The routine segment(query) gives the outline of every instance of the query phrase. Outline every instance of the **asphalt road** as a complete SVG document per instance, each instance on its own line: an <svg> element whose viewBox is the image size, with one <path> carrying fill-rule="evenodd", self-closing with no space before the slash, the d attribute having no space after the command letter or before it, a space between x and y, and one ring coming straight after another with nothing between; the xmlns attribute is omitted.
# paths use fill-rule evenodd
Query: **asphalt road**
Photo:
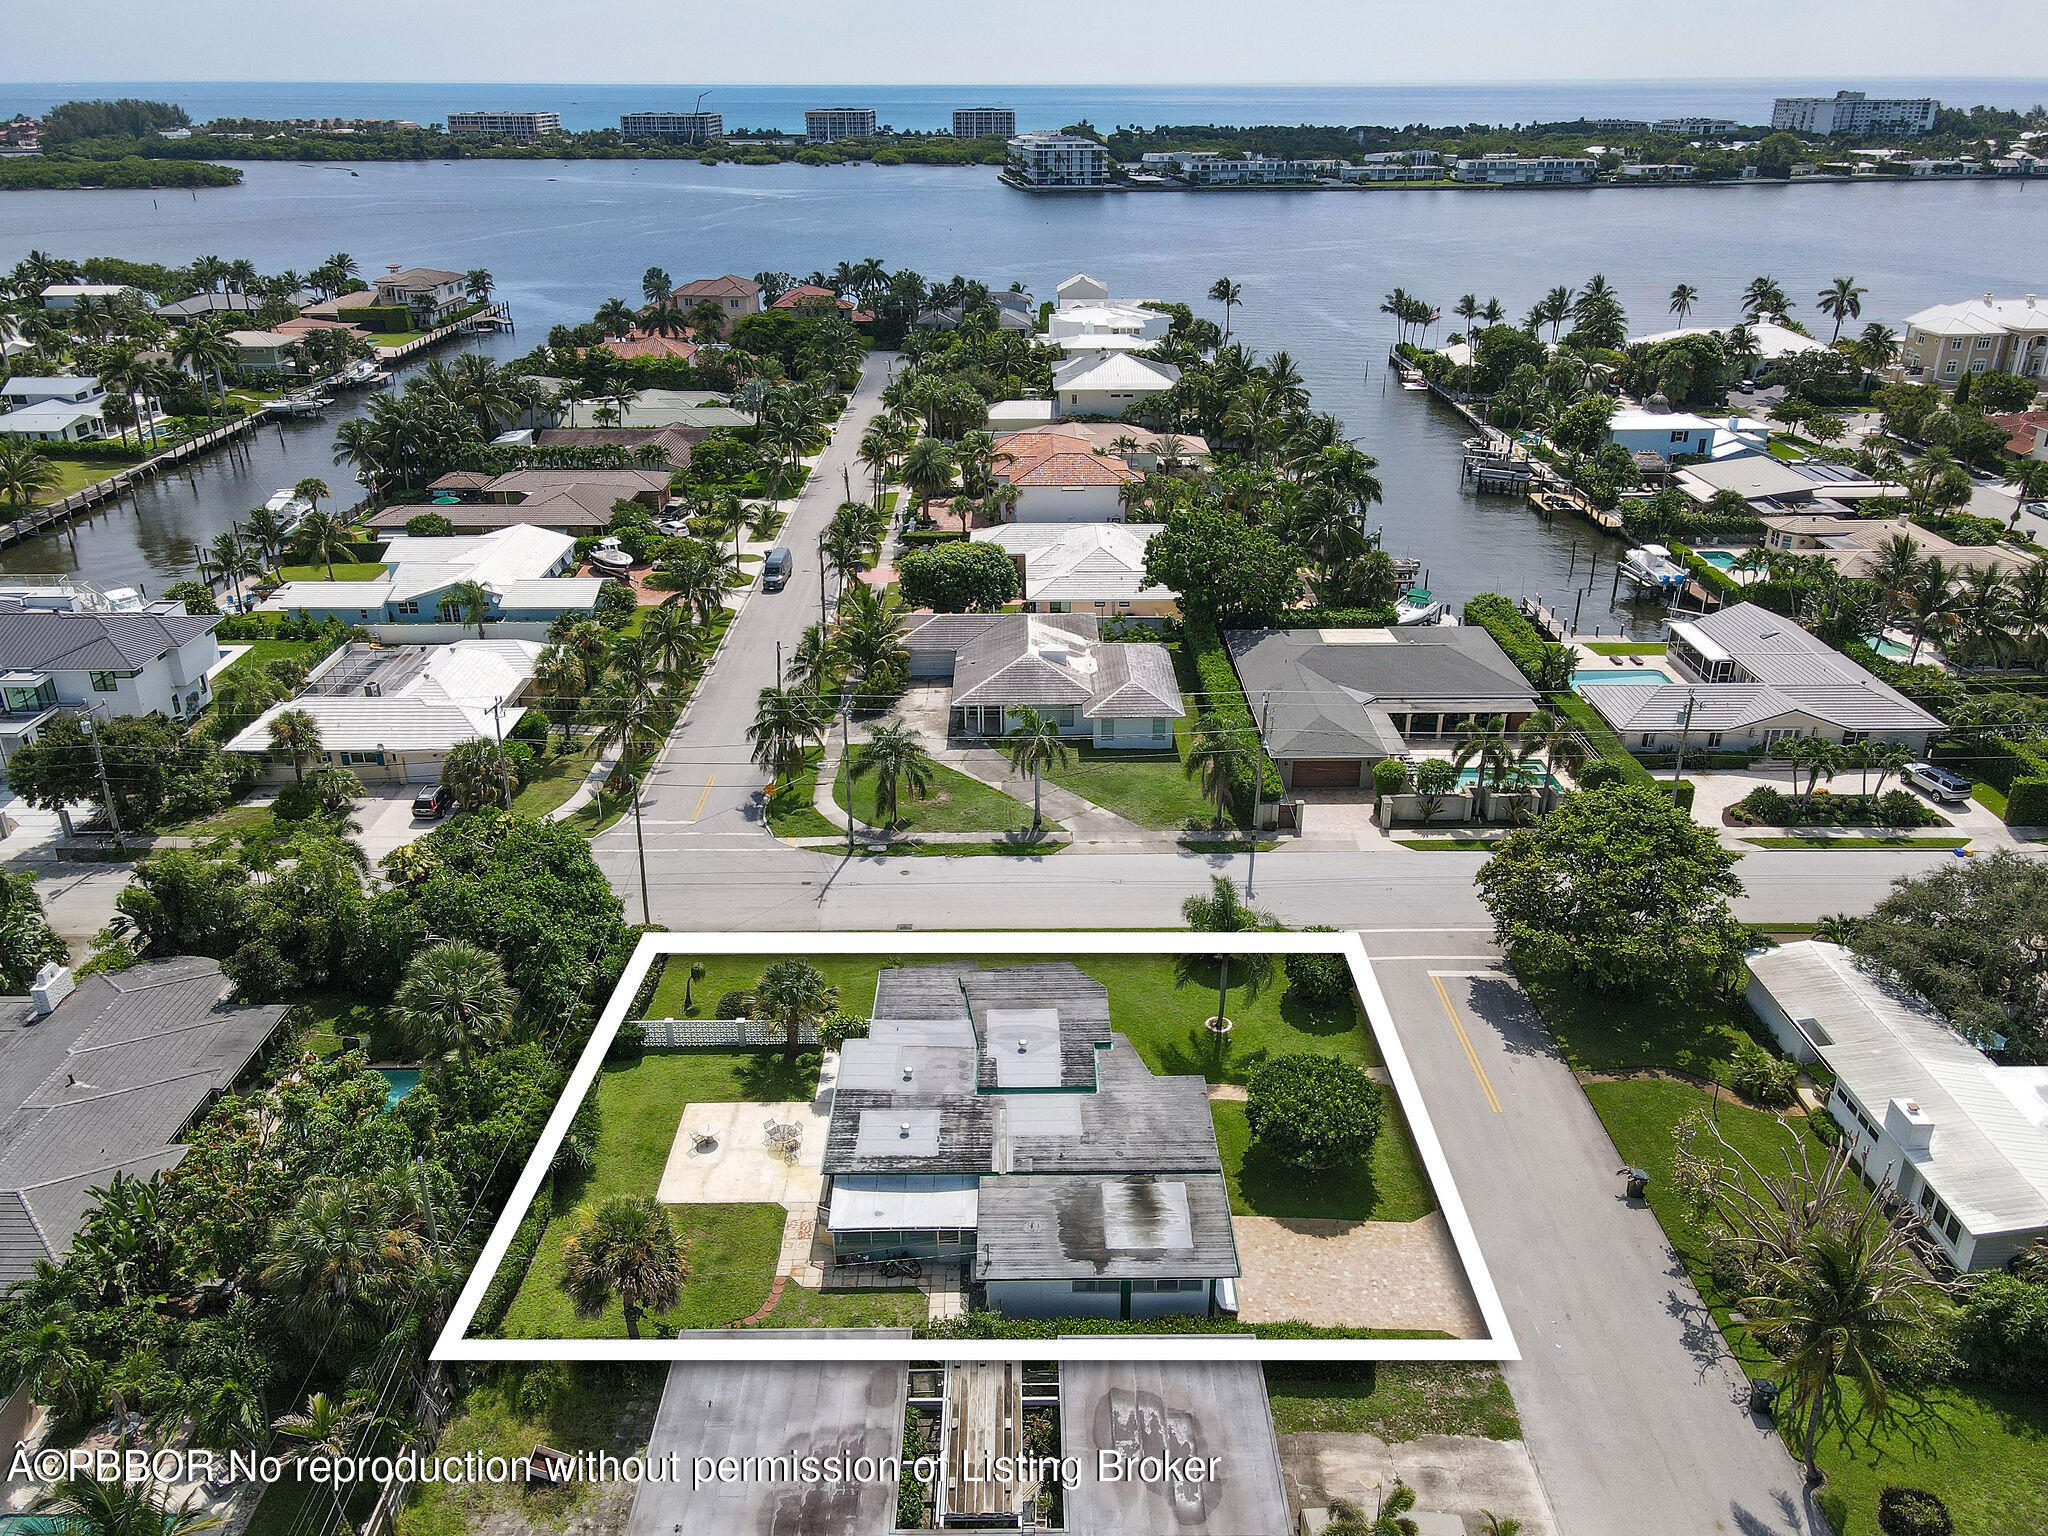
<svg viewBox="0 0 2048 1536"><path fill-rule="evenodd" d="M1364 933L1366 946L1524 1358L1505 1367L1531 1451L1562 1530L1577 1536L1726 1536L1805 1536L1827 1530L1808 1507L1801 1472L1768 1422L1747 1412L1745 1381L1647 1205L1622 1198L1615 1147L1519 986L1501 964L1485 930Z"/></svg>

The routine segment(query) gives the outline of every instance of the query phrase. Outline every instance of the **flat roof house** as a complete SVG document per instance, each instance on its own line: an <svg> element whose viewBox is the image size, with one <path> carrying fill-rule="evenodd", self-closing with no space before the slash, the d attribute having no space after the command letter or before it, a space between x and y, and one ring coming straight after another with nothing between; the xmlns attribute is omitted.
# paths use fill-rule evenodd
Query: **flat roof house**
<svg viewBox="0 0 2048 1536"><path fill-rule="evenodd" d="M355 643L336 651L313 670L298 698L275 705L226 744L227 750L268 758L272 754L269 723L284 710L305 711L317 721L325 764L349 768L367 782L435 782L449 749L466 740L509 736L527 710L515 702L530 684L541 645L520 640L470 640L435 646L374 647ZM278 760L269 764L270 778L290 777L291 765Z"/></svg>
<svg viewBox="0 0 2048 1536"><path fill-rule="evenodd" d="M1089 738L1099 747L1170 750L1174 747L1174 722L1185 714L1170 655L1159 644L1102 642L1094 615L1001 613L912 616L905 637L913 679L950 679L949 728L970 735L999 735L1017 726L1021 709L1030 708L1053 720L1064 736Z"/></svg>
<svg viewBox="0 0 2048 1536"><path fill-rule="evenodd" d="M2002 1266L2033 1241L2048 1235L2048 1066L2001 1067L1954 1030L1919 997L1876 971L1845 946L1808 940L1760 952L1749 958L1749 1001L1786 1050L1803 1062L1822 1061L1834 1076L1826 1107L1846 1138L1855 1165L1872 1181L1889 1181L1900 1200L1919 1211L1926 1231L1959 1271L1987 1271Z"/></svg>
<svg viewBox="0 0 2048 1536"><path fill-rule="evenodd" d="M476 535L390 538L382 554L383 575L368 581L295 581L286 583L260 605L264 609L356 624L414 624L456 621L458 615L444 607L444 598L457 583L476 582L490 595L492 620L550 623L568 613L593 613L606 578L567 576L575 564L575 539L567 534L528 525L515 525Z"/></svg>
<svg viewBox="0 0 2048 1536"><path fill-rule="evenodd" d="M907 1256L966 1265L992 1309L1016 1316L1131 1319L1235 1309L1234 1279L1240 1274L1225 1182L1202 1078L1155 1076L1110 1019L1107 989L1069 962L978 969L970 963L904 967L881 972L869 1035L843 1046L824 1160L827 1236L838 1268Z"/></svg>
<svg viewBox="0 0 2048 1536"><path fill-rule="evenodd" d="M1682 735L1698 750L1746 750L1814 734L1842 743L1869 740L1903 743L1919 754L1942 722L1789 619L1752 603L1739 603L1698 620L1672 623L1665 659L1680 676L1672 684L1590 684L1578 691L1632 749L1650 751L1672 750Z"/></svg>
<svg viewBox="0 0 2048 1536"><path fill-rule="evenodd" d="M1543 704L1533 688L1486 631L1473 626L1232 631L1224 637L1254 714L1264 720L1263 739L1287 789L1369 787L1372 763L1408 752L1410 741L1450 735L1497 715L1517 727Z"/></svg>
<svg viewBox="0 0 2048 1536"><path fill-rule="evenodd" d="M1017 523L973 531L971 541L999 546L1019 564L1025 613L1091 613L1099 617L1126 615L1170 617L1179 613L1176 595L1168 588L1147 583L1144 573L1145 547L1162 525L1115 523Z"/></svg>
<svg viewBox="0 0 2048 1536"><path fill-rule="evenodd" d="M225 1002L230 988L216 960L181 956L78 979L55 965L45 967L28 997L0 998L0 1288L29 1278L38 1262L62 1262L104 1187L118 1174L143 1179L176 1165L187 1150L177 1138L215 1095L231 1087L289 1012L287 1005L237 1006Z"/></svg>

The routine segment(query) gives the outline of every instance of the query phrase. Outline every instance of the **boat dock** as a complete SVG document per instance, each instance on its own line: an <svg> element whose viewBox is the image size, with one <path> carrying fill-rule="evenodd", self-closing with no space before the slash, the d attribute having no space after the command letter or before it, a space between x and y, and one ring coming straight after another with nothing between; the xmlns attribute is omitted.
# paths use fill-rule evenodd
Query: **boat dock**
<svg viewBox="0 0 2048 1536"><path fill-rule="evenodd" d="M266 419L260 411L212 429L114 473L59 500L33 509L27 516L0 524L0 548L66 522L78 514L125 494L129 489L213 448L255 432Z"/></svg>
<svg viewBox="0 0 2048 1536"><path fill-rule="evenodd" d="M377 360L381 366L387 367L454 336L488 330L512 331L514 327L506 303L499 301L491 304L481 311L451 322L394 347L378 347Z"/></svg>

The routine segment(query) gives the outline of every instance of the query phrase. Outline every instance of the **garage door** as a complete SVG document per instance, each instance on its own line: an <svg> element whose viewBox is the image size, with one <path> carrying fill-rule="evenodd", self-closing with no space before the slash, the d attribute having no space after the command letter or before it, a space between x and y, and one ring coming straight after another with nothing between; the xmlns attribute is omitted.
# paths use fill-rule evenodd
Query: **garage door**
<svg viewBox="0 0 2048 1536"><path fill-rule="evenodd" d="M1355 760L1298 760L1292 763L1291 787L1296 789L1315 788L1356 788L1360 781L1360 764Z"/></svg>
<svg viewBox="0 0 2048 1536"><path fill-rule="evenodd" d="M424 783L436 782L439 777L440 759L430 756L409 756L405 759L404 778L405 782Z"/></svg>
<svg viewBox="0 0 2048 1536"><path fill-rule="evenodd" d="M939 679L948 678L954 673L955 653L949 650L918 650L914 648L910 650L909 672L911 676L923 679Z"/></svg>

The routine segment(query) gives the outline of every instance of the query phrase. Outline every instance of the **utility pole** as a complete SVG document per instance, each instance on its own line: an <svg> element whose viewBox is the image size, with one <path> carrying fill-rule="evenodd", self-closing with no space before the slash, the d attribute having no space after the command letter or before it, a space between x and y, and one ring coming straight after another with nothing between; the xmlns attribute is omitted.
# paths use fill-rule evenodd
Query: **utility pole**
<svg viewBox="0 0 2048 1536"><path fill-rule="evenodd" d="M103 795L103 803L111 828L116 836L121 835L123 831L112 792L97 727L98 722L90 708L84 717L91 741L95 764Z"/></svg>
<svg viewBox="0 0 2048 1536"><path fill-rule="evenodd" d="M843 500L849 502L853 500L850 488L850 466L842 465L843 491Z"/></svg>
<svg viewBox="0 0 2048 1536"><path fill-rule="evenodd" d="M509 812L512 807L512 792L509 773L509 766L505 754L502 726L501 709L503 701L502 697L491 706L494 722L494 734L496 739L498 771L504 807Z"/></svg>
<svg viewBox="0 0 2048 1536"><path fill-rule="evenodd" d="M782 642L778 638L776 644L776 687L779 692L783 686Z"/></svg>
<svg viewBox="0 0 2048 1536"><path fill-rule="evenodd" d="M818 541L818 572L821 633L828 626L825 587L825 561L824 536L821 532Z"/></svg>
<svg viewBox="0 0 2048 1536"><path fill-rule="evenodd" d="M1254 800L1252 824L1252 839L1248 854L1247 878L1245 892L1248 900L1252 895L1255 881L1257 844L1260 829L1264 766L1263 737L1269 724L1270 708L1270 695L1262 695L1260 718L1256 729L1254 746L1255 752Z"/></svg>
<svg viewBox="0 0 2048 1536"><path fill-rule="evenodd" d="M841 706L842 732L842 758L846 776L847 858L853 857L855 849L854 831L855 825L853 775L850 751L850 726L852 689L850 682L842 687Z"/></svg>
<svg viewBox="0 0 2048 1536"><path fill-rule="evenodd" d="M1695 696L1689 689L1687 702L1682 720L1681 733L1675 758L1672 781L1674 792L1682 774L1683 759L1688 740L1690 723L1694 712Z"/></svg>

